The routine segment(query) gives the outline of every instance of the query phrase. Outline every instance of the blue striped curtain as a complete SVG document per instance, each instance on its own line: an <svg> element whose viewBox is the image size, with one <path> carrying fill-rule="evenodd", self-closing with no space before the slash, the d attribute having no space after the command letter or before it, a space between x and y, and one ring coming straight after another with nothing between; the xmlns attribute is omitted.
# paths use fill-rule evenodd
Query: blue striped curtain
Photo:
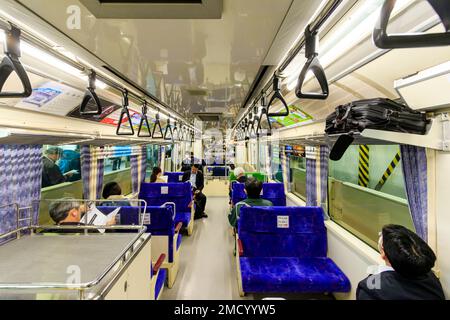
<svg viewBox="0 0 450 320"><path fill-rule="evenodd" d="M24 209L21 213L22 217L32 215L34 224L38 224L38 209L41 192L42 174L43 165L42 158L42 145L0 145L0 206L7 206L0 210L0 233L4 233L12 230L16 228L16 218L15 209L9 204L17 203L20 208L33 207L32 212Z"/></svg>
<svg viewBox="0 0 450 320"><path fill-rule="evenodd" d="M401 145L401 155L403 172L406 190L411 215L417 233L424 241L428 241L428 204L427 200L428 196L427 183L427 167L426 148L407 145Z"/></svg>
<svg viewBox="0 0 450 320"><path fill-rule="evenodd" d="M139 193L141 184L145 181L147 165L147 150L146 146L142 146L138 153L131 156L131 168L132 186L132 190L133 194Z"/></svg>
<svg viewBox="0 0 450 320"><path fill-rule="evenodd" d="M306 146L306 206L318 206L317 183L317 153L315 147Z"/></svg>
<svg viewBox="0 0 450 320"><path fill-rule="evenodd" d="M330 151L328 146L325 145L320 147L320 184L321 198L320 202L321 206L324 210L325 214L325 218L329 218L327 212L328 202L327 204L328 194L328 175L329 155Z"/></svg>
<svg viewBox="0 0 450 320"><path fill-rule="evenodd" d="M103 157L99 157L100 151L99 153L99 148L91 146L82 146L81 151L81 171L83 182L83 198L87 200L96 200L101 198L103 183L104 165L104 161Z"/></svg>

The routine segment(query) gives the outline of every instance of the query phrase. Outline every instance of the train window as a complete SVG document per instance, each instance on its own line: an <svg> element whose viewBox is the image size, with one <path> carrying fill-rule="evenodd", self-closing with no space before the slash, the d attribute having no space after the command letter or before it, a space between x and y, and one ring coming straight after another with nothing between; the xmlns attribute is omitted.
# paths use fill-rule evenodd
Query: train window
<svg viewBox="0 0 450 320"><path fill-rule="evenodd" d="M104 171L103 186L110 182L117 182L120 186L122 190L122 195L127 195L132 193L131 168L131 146L114 146L112 155L104 159Z"/></svg>
<svg viewBox="0 0 450 320"><path fill-rule="evenodd" d="M147 148L147 168L151 171L153 167L155 167L159 166L159 157L160 147L157 145L148 145Z"/></svg>
<svg viewBox="0 0 450 320"><path fill-rule="evenodd" d="M45 145L43 149L43 161L42 184L42 188L48 188L68 182L76 182L81 180L80 146L72 145L55 146Z"/></svg>
<svg viewBox="0 0 450 320"><path fill-rule="evenodd" d="M272 166L271 170L272 176L272 180L279 182L283 182L282 161L282 154L280 151L280 146L276 145L272 145L271 148L272 155L271 156L271 162Z"/></svg>
<svg viewBox="0 0 450 320"><path fill-rule="evenodd" d="M297 196L302 199L306 201L306 165L305 150L304 146L294 146L293 152L290 156L290 160L289 162L291 175L291 191Z"/></svg>
<svg viewBox="0 0 450 320"><path fill-rule="evenodd" d="M376 249L378 240L378 233L385 224L400 224L414 231L413 223L410 215L403 177L399 145L351 145L340 161L329 161L329 212L331 219Z"/></svg>

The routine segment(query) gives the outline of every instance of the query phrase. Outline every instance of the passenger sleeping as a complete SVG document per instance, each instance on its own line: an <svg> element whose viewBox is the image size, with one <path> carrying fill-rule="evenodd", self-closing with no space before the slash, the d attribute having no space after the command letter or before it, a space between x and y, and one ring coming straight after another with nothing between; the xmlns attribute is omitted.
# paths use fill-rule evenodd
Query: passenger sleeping
<svg viewBox="0 0 450 320"><path fill-rule="evenodd" d="M387 266L380 266L379 270L360 282L357 289L357 300L445 300L443 289L439 280L432 271L437 257L427 243L421 239L418 235L402 226L396 225L388 225L383 227L378 244L380 253Z"/></svg>

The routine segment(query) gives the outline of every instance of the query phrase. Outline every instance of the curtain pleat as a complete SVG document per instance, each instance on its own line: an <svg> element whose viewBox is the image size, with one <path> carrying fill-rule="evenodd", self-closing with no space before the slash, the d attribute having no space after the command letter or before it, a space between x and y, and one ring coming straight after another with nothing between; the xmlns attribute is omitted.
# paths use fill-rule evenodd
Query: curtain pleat
<svg viewBox="0 0 450 320"><path fill-rule="evenodd" d="M321 205L324 210L325 216L325 218L329 218L327 212L328 203L327 205L328 194L328 178L329 154L330 152L329 147L324 145L320 147L320 177Z"/></svg>
<svg viewBox="0 0 450 320"><path fill-rule="evenodd" d="M407 145L401 145L401 151L402 165L406 191L411 215L417 233L424 241L428 241L428 212L427 173L427 161L425 148Z"/></svg>
<svg viewBox="0 0 450 320"><path fill-rule="evenodd" d="M4 233L15 229L17 224L17 214L13 204L17 204L21 209L21 218L32 216L33 225L38 223L38 210L41 191L42 171L43 167L42 156L42 145L0 145L0 206L5 206L0 211L0 233Z"/></svg>
<svg viewBox="0 0 450 320"><path fill-rule="evenodd" d="M83 198L87 200L97 200L101 198L102 190L103 186L104 164L104 159L97 156L101 152L102 148L95 147L89 146L82 146L81 151L81 167L83 183Z"/></svg>
<svg viewBox="0 0 450 320"><path fill-rule="evenodd" d="M131 168L132 186L132 190L133 194L139 193L141 184L145 181L147 165L147 148L144 146L140 146L141 150L140 150L139 154L131 156Z"/></svg>

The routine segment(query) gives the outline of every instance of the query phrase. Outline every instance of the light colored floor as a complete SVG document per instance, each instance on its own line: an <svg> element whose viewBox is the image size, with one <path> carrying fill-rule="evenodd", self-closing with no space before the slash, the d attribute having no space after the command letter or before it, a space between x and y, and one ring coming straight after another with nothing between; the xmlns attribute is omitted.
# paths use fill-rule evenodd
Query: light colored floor
<svg viewBox="0 0 450 320"><path fill-rule="evenodd" d="M228 197L209 197L207 203L206 212L209 218L195 221L195 225L194 234L190 237L184 236L181 246L180 259L180 269L174 286L171 290L165 287L161 297L162 300L232 300L241 299L238 294L235 262L233 254L234 246L233 238L227 217L229 208L228 201ZM245 299L251 299L250 295Z"/></svg>

